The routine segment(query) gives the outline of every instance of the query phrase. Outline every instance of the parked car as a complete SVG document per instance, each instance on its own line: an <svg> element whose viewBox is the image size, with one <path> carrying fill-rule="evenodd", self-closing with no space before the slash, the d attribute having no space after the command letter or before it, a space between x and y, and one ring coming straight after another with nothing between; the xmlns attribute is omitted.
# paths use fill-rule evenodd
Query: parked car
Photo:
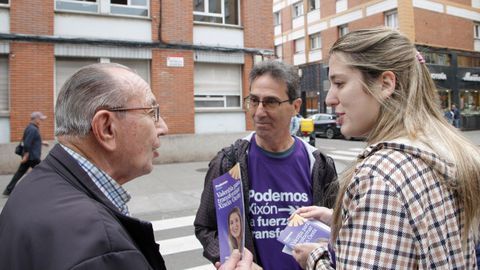
<svg viewBox="0 0 480 270"><path fill-rule="evenodd" d="M340 131L340 127L341 126L337 125L336 119L336 115L332 114L318 113L320 114L315 114L308 117L309 118L313 119L314 123L314 131L316 136L324 136L329 139L332 139L338 137L342 137L342 135Z"/></svg>

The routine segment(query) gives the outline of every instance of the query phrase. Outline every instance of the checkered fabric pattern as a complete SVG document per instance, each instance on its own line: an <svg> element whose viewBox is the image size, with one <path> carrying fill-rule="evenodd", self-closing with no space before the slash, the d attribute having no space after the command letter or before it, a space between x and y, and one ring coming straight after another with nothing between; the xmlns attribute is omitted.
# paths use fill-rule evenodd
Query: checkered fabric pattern
<svg viewBox="0 0 480 270"><path fill-rule="evenodd" d="M403 144L391 142L383 142L369 147L358 157L363 160L357 165L355 174L346 192L342 206L342 226L336 242L336 259L337 269L477 269L474 244L472 234L466 236L466 246L462 249L462 231L464 224L462 220L462 205L456 198L455 194L440 182L454 182L454 166L433 153ZM309 255L308 263L309 269L331 269L328 253L323 249L319 249Z"/></svg>
<svg viewBox="0 0 480 270"><path fill-rule="evenodd" d="M125 215L130 216L129 211L126 203L130 200L130 196L125 189L119 185L116 181L107 174L98 168L89 161L74 151L67 147L63 145L61 145L79 164L87 173L95 184L110 201Z"/></svg>

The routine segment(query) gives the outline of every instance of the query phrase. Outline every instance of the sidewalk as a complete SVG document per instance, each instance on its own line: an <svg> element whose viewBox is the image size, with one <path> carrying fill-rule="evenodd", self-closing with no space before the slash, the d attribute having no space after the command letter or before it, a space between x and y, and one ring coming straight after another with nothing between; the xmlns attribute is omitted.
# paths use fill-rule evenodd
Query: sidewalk
<svg viewBox="0 0 480 270"><path fill-rule="evenodd" d="M155 165L153 171L149 174L126 183L124 187L132 197L128 205L130 211L134 216L145 219L162 219L183 216L194 215L198 207L202 190L203 190L204 177L208 167L208 162L191 162L189 163L179 163ZM13 175L0 175L0 190L3 191ZM0 210L3 209L8 197L0 195Z"/></svg>

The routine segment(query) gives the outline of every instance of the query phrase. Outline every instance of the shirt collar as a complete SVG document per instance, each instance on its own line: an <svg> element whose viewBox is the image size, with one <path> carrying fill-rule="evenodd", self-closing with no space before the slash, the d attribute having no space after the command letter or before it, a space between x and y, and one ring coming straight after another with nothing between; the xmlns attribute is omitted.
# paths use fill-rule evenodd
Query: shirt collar
<svg viewBox="0 0 480 270"><path fill-rule="evenodd" d="M88 160L73 150L69 148L62 144L60 144L66 152L70 154L86 172L94 183L111 202L124 214L128 216L129 214L127 203L131 197L125 189L106 173L102 170L97 167L92 163Z"/></svg>

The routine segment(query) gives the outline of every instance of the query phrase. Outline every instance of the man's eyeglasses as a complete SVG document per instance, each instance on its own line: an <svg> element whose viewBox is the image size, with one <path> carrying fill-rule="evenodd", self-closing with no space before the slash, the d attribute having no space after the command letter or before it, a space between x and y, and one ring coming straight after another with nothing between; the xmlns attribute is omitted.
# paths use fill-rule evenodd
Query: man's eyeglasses
<svg viewBox="0 0 480 270"><path fill-rule="evenodd" d="M148 110L148 112L147 112L153 119L155 123L159 122L160 116L159 106L158 104L147 107L141 107L123 108L119 108L105 109L109 111L119 112L123 112L135 110Z"/></svg>
<svg viewBox="0 0 480 270"><path fill-rule="evenodd" d="M255 109L260 105L258 104L262 103L264 109L269 110L273 110L279 107L282 103L289 102L291 101L291 99L283 100L284 101L279 100L276 98L272 97L268 97L261 100L258 98L254 96L247 96L244 100L245 105L247 109Z"/></svg>

